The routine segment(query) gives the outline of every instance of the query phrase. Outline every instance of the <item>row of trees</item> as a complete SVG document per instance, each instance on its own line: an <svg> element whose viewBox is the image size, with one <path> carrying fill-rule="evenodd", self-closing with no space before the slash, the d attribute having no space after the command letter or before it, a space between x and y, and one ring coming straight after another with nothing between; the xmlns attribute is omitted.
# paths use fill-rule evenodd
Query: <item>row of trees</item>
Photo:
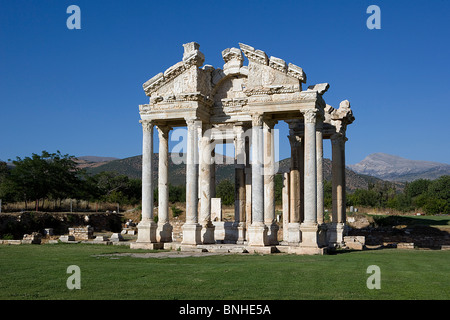
<svg viewBox="0 0 450 320"><path fill-rule="evenodd" d="M39 200L46 199L53 200L55 204L63 199L71 198L96 202L107 202L136 205L141 202L141 179L131 179L125 175L121 175L111 172L104 172L91 176L78 168L74 157L67 154L63 155L58 150L55 154L43 151L41 155L35 154L29 157L22 158L18 157L13 162L13 166L10 170L4 162L0 162L0 198L5 202L25 202L26 210L30 201L35 201L35 210L39 210ZM417 210L423 210L426 214L450 213L450 176L444 176L432 181L424 179L419 179L406 184L404 190L400 191L396 190L395 184L389 182L371 183L367 189L359 189L347 195L347 205L368 207L389 208L405 212ZM216 187L216 196L222 198L222 203L226 205L234 205L235 185L229 180L222 180ZM186 186L175 186L169 185L169 202L184 202L186 198ZM324 197L325 207L331 208L332 202L332 191L331 182L324 181ZM281 205L282 179L281 174L275 176L275 201ZM153 195L157 203L158 191L156 187Z"/></svg>
<svg viewBox="0 0 450 320"><path fill-rule="evenodd" d="M398 191L394 183L384 181L376 183L369 183L368 189L358 189L351 193L347 193L347 206L381 208L389 208L404 212L421 211L427 214L450 214L450 176L447 175L435 180L420 179L407 183L402 191ZM216 186L216 196L222 198L222 203L226 205L230 205L234 204L234 184L229 180L223 180ZM332 185L331 181L324 181L324 204L326 208L332 208ZM282 200L282 179L280 174L275 177L275 200L277 204L281 204Z"/></svg>
<svg viewBox="0 0 450 320"><path fill-rule="evenodd" d="M412 182L406 183L405 188L401 191L397 191L393 183L386 182L374 184L369 184L368 190L359 189L352 193L347 195L347 205L383 208L390 208L404 212L418 211L420 210L427 214L450 214L450 175L445 175L435 180L419 179Z"/></svg>
<svg viewBox="0 0 450 320"><path fill-rule="evenodd" d="M25 202L25 209L28 210L29 202L34 202L34 208L38 211L40 202L44 199L52 200L56 203L61 204L61 200L69 198L91 201L110 202L126 204L138 204L141 199L141 179L131 179L124 175L120 175L110 172L103 172L92 176L87 175L85 171L78 168L74 157L67 154L63 155L58 150L55 154L43 151L41 155L34 154L30 157L23 158L18 157L12 162L14 166L10 170L4 162L0 162L0 199L5 202Z"/></svg>

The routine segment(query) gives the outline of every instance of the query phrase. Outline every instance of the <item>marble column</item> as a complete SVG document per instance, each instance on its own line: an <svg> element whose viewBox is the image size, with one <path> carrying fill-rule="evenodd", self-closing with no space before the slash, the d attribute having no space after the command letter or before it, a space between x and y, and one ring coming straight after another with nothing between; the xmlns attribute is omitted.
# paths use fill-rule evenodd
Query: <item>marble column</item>
<svg viewBox="0 0 450 320"><path fill-rule="evenodd" d="M245 222L246 216L245 210L246 202L245 194L246 196L245 187L245 166L246 162L244 129L242 123L236 123L234 127L235 139L234 141L235 145L235 222L237 229L237 243L242 244L246 237L246 226Z"/></svg>
<svg viewBox="0 0 450 320"><path fill-rule="evenodd" d="M290 176L290 172L284 172L283 175L282 201L282 205L283 229L283 242L288 243L289 241L289 234L288 230L289 224L289 212L290 214L289 205L290 205L289 201L290 191L289 193L290 185L289 181Z"/></svg>
<svg viewBox="0 0 450 320"><path fill-rule="evenodd" d="M252 189L252 171L250 159L250 145L251 137L245 140L245 152L246 156L245 175L245 197L246 201L245 206L245 212L246 230L250 227L252 220L252 197L251 193ZM248 240L248 236L246 233L246 240Z"/></svg>
<svg viewBox="0 0 450 320"><path fill-rule="evenodd" d="M169 203L168 164L169 158L168 141L169 133L172 127L166 126L158 125L159 141L159 155L158 178L158 209L157 240L160 242L172 242L172 227L169 221Z"/></svg>
<svg viewBox="0 0 450 320"><path fill-rule="evenodd" d="M142 217L140 222L138 225L138 236L136 243L148 244L157 242L156 232L157 226L153 219L153 183L152 179L153 161L153 132L154 124L150 121L146 120L142 120L143 134L142 166Z"/></svg>
<svg viewBox="0 0 450 320"><path fill-rule="evenodd" d="M319 226L319 246L326 246L326 225L324 222L324 194L323 161L323 119L320 117L318 117L316 125L316 155L317 163L316 161L317 177L317 222Z"/></svg>
<svg viewBox="0 0 450 320"><path fill-rule="evenodd" d="M262 127L263 114L256 113L252 115L252 223L248 230L249 236L249 245L254 246L262 246L266 245L267 235L267 227L264 223L264 188L263 155L263 138Z"/></svg>
<svg viewBox="0 0 450 320"><path fill-rule="evenodd" d="M289 123L290 129L289 139L291 150L291 156L289 186L289 207L290 215L288 229L289 234L288 239L290 245L298 245L301 240L300 226L301 218L301 211L302 180L303 177L301 167L303 163L302 159L303 155L303 143L301 134L298 128L298 123L294 122Z"/></svg>
<svg viewBox="0 0 450 320"><path fill-rule="evenodd" d="M198 129L201 124L201 122L195 119L189 118L186 119L187 125L187 143L186 176L186 221L182 228L183 232L183 239L182 244L189 245L202 244L201 233L202 226L198 222L198 155Z"/></svg>
<svg viewBox="0 0 450 320"><path fill-rule="evenodd" d="M312 109L304 111L305 130L304 165L304 220L301 224L300 227L302 238L300 246L318 248L318 235L317 212L317 170L316 165L317 161L316 154L316 125L317 111Z"/></svg>
<svg viewBox="0 0 450 320"><path fill-rule="evenodd" d="M345 220L345 212L346 208L345 201L345 161L344 157L345 151L345 137L341 134L336 133L332 135L331 139L332 149L332 222L329 232L329 237L328 241L331 246L341 246L343 243L343 239Z"/></svg>
<svg viewBox="0 0 450 320"><path fill-rule="evenodd" d="M211 160L210 171L211 171L210 176L210 188L211 198L215 198L216 196L216 172L215 153L215 144L216 144L214 140L211 140L211 150L212 148L211 154L212 162Z"/></svg>
<svg viewBox="0 0 450 320"><path fill-rule="evenodd" d="M278 244L277 236L279 227L276 223L275 214L275 169L276 165L275 164L274 131L274 126L278 122L270 119L265 119L263 122L264 144L264 154L263 158L264 162L264 221L268 229L268 233L267 244L272 245Z"/></svg>
<svg viewBox="0 0 450 320"><path fill-rule="evenodd" d="M213 161L212 156L214 145L211 141L210 131L206 130L200 140L199 174L200 173L199 179L200 181L200 211L199 222L202 226L201 237L203 244L210 244L215 243L214 234L214 226L211 221L211 169Z"/></svg>

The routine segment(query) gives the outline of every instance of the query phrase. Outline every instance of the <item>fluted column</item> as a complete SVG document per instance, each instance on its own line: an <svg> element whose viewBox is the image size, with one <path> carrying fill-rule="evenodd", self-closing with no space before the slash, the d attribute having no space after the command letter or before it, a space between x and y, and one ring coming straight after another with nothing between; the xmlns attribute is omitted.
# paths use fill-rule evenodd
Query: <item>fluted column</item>
<svg viewBox="0 0 450 320"><path fill-rule="evenodd" d="M288 230L289 224L289 205L290 207L289 201L289 197L290 191L289 193L290 185L289 181L290 176L289 172L284 172L283 175L282 199L282 204L283 230L283 241L288 243L289 239L289 234Z"/></svg>
<svg viewBox="0 0 450 320"><path fill-rule="evenodd" d="M187 141L186 186L186 221L182 228L183 230L183 239L182 244L195 245L201 243L201 226L198 222L198 127L201 126L201 122L195 119L188 118L186 119L187 125Z"/></svg>
<svg viewBox="0 0 450 320"><path fill-rule="evenodd" d="M305 133L304 182L304 220L301 224L300 228L302 235L302 239L301 246L308 247L318 247L318 235L317 212L317 192L316 143L316 125L317 111L313 109L304 111L305 129Z"/></svg>
<svg viewBox="0 0 450 320"><path fill-rule="evenodd" d="M322 246L326 245L326 225L324 222L324 193L323 160L323 119L319 116L316 126L316 155L317 163L316 161L317 177L317 222L319 226L319 245Z"/></svg>
<svg viewBox="0 0 450 320"><path fill-rule="evenodd" d="M262 114L257 113L252 115L252 223L249 229L249 245L254 246L264 246L266 243L267 231L267 227L264 223L264 192L263 151Z"/></svg>
<svg viewBox="0 0 450 320"><path fill-rule="evenodd" d="M246 207L245 176L245 167L246 161L244 128L241 122L234 125L235 139L235 210L235 222L237 229L237 243L243 243L246 237L246 226L245 222L246 218L245 207Z"/></svg>
<svg viewBox="0 0 450 320"><path fill-rule="evenodd" d="M200 211L199 222L202 227L201 237L203 244L208 244L215 243L214 234L214 226L211 221L211 170L213 161L212 154L214 145L211 141L210 130L205 130L200 140L199 172L200 176Z"/></svg>
<svg viewBox="0 0 450 320"><path fill-rule="evenodd" d="M345 152L345 142L346 138L341 134L336 133L331 137L332 149L332 222L330 230L329 241L330 245L337 246L342 245L345 219L345 212L346 208L345 201L345 160L344 156Z"/></svg>
<svg viewBox="0 0 450 320"><path fill-rule="evenodd" d="M303 148L303 133L298 122L299 121L290 121L289 124L290 129L288 138L290 143L291 151L289 186L289 213L288 236L288 241L290 245L297 245L301 242L300 224L302 216L302 209L303 179L303 169L302 171L304 153Z"/></svg>
<svg viewBox="0 0 450 320"><path fill-rule="evenodd" d="M158 125L159 141L159 154L158 177L158 217L157 240L160 242L172 242L172 227L169 221L169 205L168 164L169 158L168 141L169 133L172 127L166 126Z"/></svg>
<svg viewBox="0 0 450 320"><path fill-rule="evenodd" d="M265 119L263 123L264 131L263 129L264 137L264 202L264 221L268 229L268 235L267 244L272 245L278 244L277 234L279 229L275 219L275 168L274 126L278 122L270 119Z"/></svg>
<svg viewBox="0 0 450 320"><path fill-rule="evenodd" d="M156 233L156 224L153 220L153 183L152 179L153 161L153 131L154 125L151 121L143 120L141 122L143 129L143 138L142 161L142 207L141 220L138 226L138 237L136 241L138 243L153 243L157 242Z"/></svg>

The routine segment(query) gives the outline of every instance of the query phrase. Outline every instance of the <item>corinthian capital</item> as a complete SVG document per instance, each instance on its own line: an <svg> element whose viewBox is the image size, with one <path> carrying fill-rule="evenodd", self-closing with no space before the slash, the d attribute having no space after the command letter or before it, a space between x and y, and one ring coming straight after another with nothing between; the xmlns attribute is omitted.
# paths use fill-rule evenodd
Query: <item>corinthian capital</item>
<svg viewBox="0 0 450 320"><path fill-rule="evenodd" d="M316 123L317 118L318 114L317 110L315 109L308 109L302 112L303 114L305 123Z"/></svg>
<svg viewBox="0 0 450 320"><path fill-rule="evenodd" d="M153 122L150 120L141 120L139 121L142 125L144 133L145 132L149 132L153 130L153 126L154 126Z"/></svg>
<svg viewBox="0 0 450 320"><path fill-rule="evenodd" d="M251 114L252 120L252 126L262 126L263 124L263 114L261 113L253 113Z"/></svg>

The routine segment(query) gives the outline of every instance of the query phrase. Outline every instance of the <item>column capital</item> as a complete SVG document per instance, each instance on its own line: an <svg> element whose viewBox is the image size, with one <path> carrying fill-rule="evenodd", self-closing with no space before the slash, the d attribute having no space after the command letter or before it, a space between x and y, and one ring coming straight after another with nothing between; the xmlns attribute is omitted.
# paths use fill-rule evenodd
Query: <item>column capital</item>
<svg viewBox="0 0 450 320"><path fill-rule="evenodd" d="M252 122L252 126L262 126L263 124L263 114L261 113L253 113L251 114Z"/></svg>
<svg viewBox="0 0 450 320"><path fill-rule="evenodd" d="M330 139L333 145L334 144L343 144L349 139L345 137L345 135L338 133L333 133L335 134L331 135Z"/></svg>
<svg viewBox="0 0 450 320"><path fill-rule="evenodd" d="M196 117L186 117L185 120L188 127L194 125L195 125L199 122L201 123L200 119Z"/></svg>
<svg viewBox="0 0 450 320"><path fill-rule="evenodd" d="M144 133L145 132L148 132L152 130L154 125L153 121L151 120L140 120L139 123L141 123L143 128Z"/></svg>
<svg viewBox="0 0 450 320"><path fill-rule="evenodd" d="M316 123L318 118L319 114L317 109L306 109L308 110L301 111L304 117L304 119L305 123Z"/></svg>

